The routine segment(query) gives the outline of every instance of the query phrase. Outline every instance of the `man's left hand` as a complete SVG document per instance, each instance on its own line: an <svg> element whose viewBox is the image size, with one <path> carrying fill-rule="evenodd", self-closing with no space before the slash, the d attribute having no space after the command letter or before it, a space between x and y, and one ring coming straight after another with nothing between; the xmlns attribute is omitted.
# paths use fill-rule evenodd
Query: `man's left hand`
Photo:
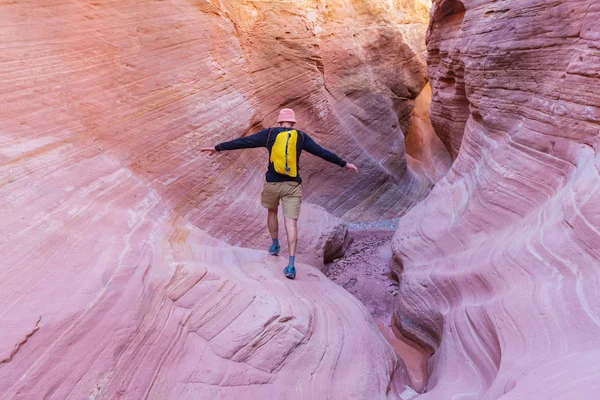
<svg viewBox="0 0 600 400"><path fill-rule="evenodd" d="M355 165L350 163L346 163L345 167L344 168L349 171L352 172L358 173L358 169Z"/></svg>

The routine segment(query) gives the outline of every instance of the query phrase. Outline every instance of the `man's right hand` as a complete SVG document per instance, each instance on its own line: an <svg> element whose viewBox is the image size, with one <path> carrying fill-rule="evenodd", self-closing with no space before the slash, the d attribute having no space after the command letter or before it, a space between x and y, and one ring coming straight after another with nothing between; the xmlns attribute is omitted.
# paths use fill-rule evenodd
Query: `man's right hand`
<svg viewBox="0 0 600 400"><path fill-rule="evenodd" d="M208 152L210 157L211 156L218 152L217 151L214 147L204 147L199 150L202 152Z"/></svg>
<svg viewBox="0 0 600 400"><path fill-rule="evenodd" d="M350 163L346 163L345 167L344 168L349 171L352 172L358 173L358 169L355 165Z"/></svg>

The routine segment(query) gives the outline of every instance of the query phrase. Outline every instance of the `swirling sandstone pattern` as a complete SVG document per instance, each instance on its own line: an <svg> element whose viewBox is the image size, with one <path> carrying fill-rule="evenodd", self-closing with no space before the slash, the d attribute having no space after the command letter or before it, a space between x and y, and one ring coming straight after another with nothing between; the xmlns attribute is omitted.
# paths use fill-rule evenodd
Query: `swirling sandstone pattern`
<svg viewBox="0 0 600 400"><path fill-rule="evenodd" d="M356 162L364 173L357 178L306 155L304 173L307 204L302 210L301 261L317 265L343 251L347 229L338 217L367 218L378 214L395 215L427 194L432 178L415 174L406 167L402 130L409 127L414 100L426 83L423 44L427 8L414 2L337 2L183 1L110 0L93 2L3 2L0 6L0 200L2 207L0 225L0 398L88 398L92 399L139 398L351 398L364 399L385 398L392 374L400 363L363 306L313 268L301 263L299 279L292 284L280 275L286 260L267 258L266 253L228 245L266 246L265 213L257 201L266 157L259 150L201 158L198 148L246 134L273 123L278 107L294 106L304 129L345 158Z"/></svg>
<svg viewBox="0 0 600 400"><path fill-rule="evenodd" d="M599 286L600 200L599 152L600 108L600 23L600 3L593 1L516 0L512 1L441 0L434 2L428 42L430 78L433 91L432 122L457 160L427 199L402 219L393 241L398 273L402 274L395 321L403 333L435 352L430 362L432 373L424 399L597 399L600 392L600 305Z"/></svg>
<svg viewBox="0 0 600 400"><path fill-rule="evenodd" d="M198 156L198 147L248 134L273 123L280 106L295 107L302 127L320 142L361 167L358 178L307 154L303 159L304 199L341 218L360 219L395 217L427 195L432 179L414 173L407 167L402 130L408 131L414 100L426 83L424 36L428 9L419 2L275 2L220 2L218 6L209 1L159 2L106 1L95 3L11 3L2 6L4 46L3 50L4 146L3 162L18 157L31 158L67 143L109 155L154 187L179 214L231 245L253 246L267 238L263 211L256 201L261 187L265 156L262 150L225 154L210 160ZM301 250L319 240L319 229L306 229ZM339 231L340 222L332 218L328 229ZM240 223L224 224L223 220L235 217Z"/></svg>
<svg viewBox="0 0 600 400"><path fill-rule="evenodd" d="M3 399L66 398L114 399L119 398L181 399L332 398L384 398L392 374L398 366L395 355L376 330L369 314L355 299L309 265L299 265L302 275L292 286L281 273L285 260L275 260L264 252L231 247L212 238L187 223L172 219L160 203L158 196L117 165L100 158L97 162L115 168L78 190L75 197L65 202L36 225L37 241L13 244L13 252L3 248L12 269L3 269L3 289L0 295L1 312L0 385ZM108 200L110 189L122 188L122 196ZM103 193L92 200L86 190ZM15 212L16 221L26 213Z"/></svg>

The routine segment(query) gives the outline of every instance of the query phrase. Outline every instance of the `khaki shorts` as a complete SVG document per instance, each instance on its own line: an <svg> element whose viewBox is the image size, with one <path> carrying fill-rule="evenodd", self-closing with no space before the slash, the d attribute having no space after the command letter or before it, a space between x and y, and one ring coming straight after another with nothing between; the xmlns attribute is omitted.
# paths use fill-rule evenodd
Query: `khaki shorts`
<svg viewBox="0 0 600 400"><path fill-rule="evenodd" d="M268 209L278 209L280 198L282 205L284 218L298 219L300 213L302 192L301 184L293 181L287 181L285 182L264 182L263 189L261 196L261 202L262 206Z"/></svg>

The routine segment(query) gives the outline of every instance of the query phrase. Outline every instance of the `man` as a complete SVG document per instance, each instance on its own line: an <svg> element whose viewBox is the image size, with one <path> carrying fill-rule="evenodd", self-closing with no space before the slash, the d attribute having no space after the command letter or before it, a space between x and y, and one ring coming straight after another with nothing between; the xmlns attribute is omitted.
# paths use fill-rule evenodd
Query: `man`
<svg viewBox="0 0 600 400"><path fill-rule="evenodd" d="M285 277L292 279L296 277L295 258L297 242L297 221L300 212L302 191L301 186L302 181L299 174L300 166L299 160L302 149L323 159L353 172L359 172L356 166L343 160L336 155L320 146L307 134L301 131L292 129L296 121L293 109L286 108L279 111L278 121L279 127L264 129L252 135L225 142L212 147L201 148L201 152L208 152L211 156L219 151L262 147L266 147L269 152L270 160L261 196L262 206L268 209L267 224L272 240L272 244L268 250L271 255L278 256L280 249L278 238L278 207L281 199L289 250L289 264L284 270Z"/></svg>

